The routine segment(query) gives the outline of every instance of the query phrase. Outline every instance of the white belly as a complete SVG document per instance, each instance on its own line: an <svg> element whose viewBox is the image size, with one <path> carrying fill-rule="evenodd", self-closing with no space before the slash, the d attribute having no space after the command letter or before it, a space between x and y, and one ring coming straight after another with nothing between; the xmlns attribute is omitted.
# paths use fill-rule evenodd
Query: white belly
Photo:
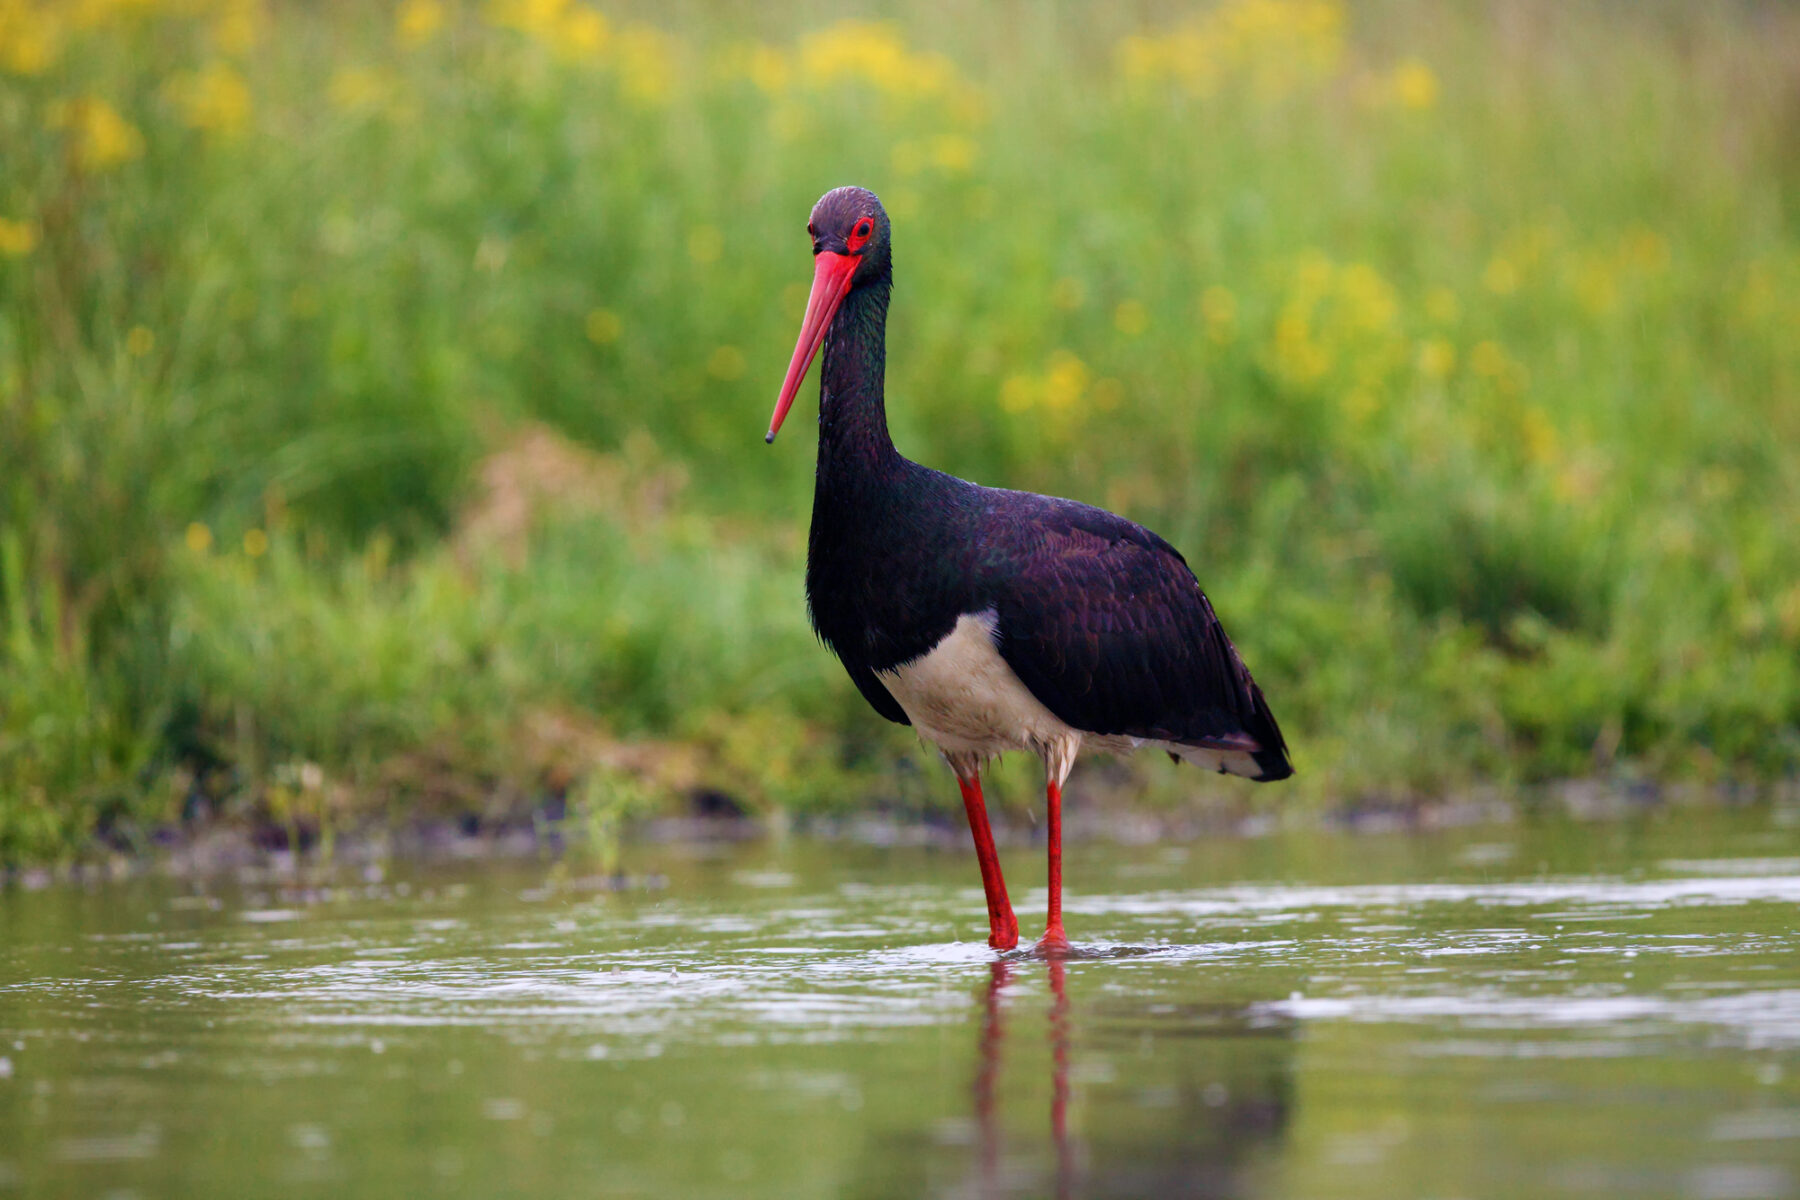
<svg viewBox="0 0 1800 1200"><path fill-rule="evenodd" d="M1100 735L1075 729L1061 721L1033 695L999 653L996 642L997 614L991 610L961 616L952 631L925 655L876 675L906 713L919 735L937 745L956 772L967 777L989 759L1010 750L1029 750L1044 758L1049 776L1061 786L1083 745L1121 755L1146 744L1145 740L1122 735ZM1260 771L1247 753L1156 741L1151 743L1208 770L1255 776Z"/></svg>
<svg viewBox="0 0 1800 1200"><path fill-rule="evenodd" d="M877 675L903 709L919 734L939 747L959 773L1008 750L1030 749L1045 758L1061 782L1082 745L1083 735L1061 721L1034 697L998 652L996 642L997 615L991 610L961 616L951 632L925 655Z"/></svg>

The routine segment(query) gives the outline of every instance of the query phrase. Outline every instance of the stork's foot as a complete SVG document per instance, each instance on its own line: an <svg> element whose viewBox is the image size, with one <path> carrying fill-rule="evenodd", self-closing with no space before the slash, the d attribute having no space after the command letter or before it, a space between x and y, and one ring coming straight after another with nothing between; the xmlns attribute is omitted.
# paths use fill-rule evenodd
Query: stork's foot
<svg viewBox="0 0 1800 1200"><path fill-rule="evenodd" d="M1019 938L1016 918L1009 912L1002 918L990 917L991 932L988 941L991 948L1004 951L1016 948Z"/></svg>
<svg viewBox="0 0 1800 1200"><path fill-rule="evenodd" d="M1060 921L1047 927L1045 934L1035 946L1035 953L1047 958L1063 958L1071 955L1071 947Z"/></svg>

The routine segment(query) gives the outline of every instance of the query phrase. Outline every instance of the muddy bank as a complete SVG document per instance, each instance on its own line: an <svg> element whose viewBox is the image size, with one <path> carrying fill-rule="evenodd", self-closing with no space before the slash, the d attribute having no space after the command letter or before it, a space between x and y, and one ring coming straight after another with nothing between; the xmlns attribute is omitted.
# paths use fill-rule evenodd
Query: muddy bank
<svg viewBox="0 0 1800 1200"><path fill-rule="evenodd" d="M264 820L199 820L155 831L145 838L98 840L74 862L0 868L0 886L38 888L60 881L91 882L150 874L198 878L236 873L289 875L317 869L360 871L394 860L427 864L485 860L565 859L597 880L610 879L623 847L646 843L729 843L799 836L880 846L964 847L969 834L959 811L910 808L874 797L865 809L829 815L757 814L716 791L695 791L674 811L626 821L591 821L554 802L504 813L441 814L327 830ZM1472 789L1449 796L1362 798L1322 809L1266 803L1252 805L1196 804L1178 810L1149 806L1115 795L1096 798L1071 792L1064 833L1073 842L1182 843L1203 839L1264 837L1286 831L1315 829L1357 833L1417 832L1538 821L1607 822L1649 817L1672 810L1767 807L1778 826L1800 829L1800 780L1762 786L1569 780L1539 787ZM1042 809L1012 807L992 814L996 841L1012 848L1042 843Z"/></svg>

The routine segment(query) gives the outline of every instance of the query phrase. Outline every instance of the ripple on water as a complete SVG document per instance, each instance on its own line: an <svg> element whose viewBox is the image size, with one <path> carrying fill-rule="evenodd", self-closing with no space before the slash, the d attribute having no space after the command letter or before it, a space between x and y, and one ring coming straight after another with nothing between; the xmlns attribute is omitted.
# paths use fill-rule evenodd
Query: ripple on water
<svg viewBox="0 0 1800 1200"><path fill-rule="evenodd" d="M227 1003L227 1019L331 1027L476 1026L523 1038L577 1030L585 1042L630 1056L629 1039L709 1041L849 1036L855 1031L961 1019L978 1000L971 988L994 962L1029 964L1044 957L1034 946L997 956L981 941L944 940L945 926L967 927L977 893L915 885L838 884L822 892L777 897L801 885L790 871L739 871L731 877L742 889L729 905L673 898L649 908L620 910L597 898L555 915L523 907L495 921L422 913L403 905L390 919L347 923L325 909L249 908L236 911L239 945L195 940L192 930L112 939L121 946L162 937L170 969L154 986L194 1002ZM1184 979L1233 978L1249 1021L1426 1023L1463 1028L1645 1031L1693 1025L1740 1046L1800 1046L1800 992L1781 977L1709 978L1636 989L1626 967L1712 957L1771 960L1795 948L1790 929L1626 930L1675 912L1800 901L1800 859L1661 860L1690 873L1676 878L1590 877L1337 886L1265 884L1070 896L1068 910L1099 937L1079 940L1062 960L1071 971L1129 971L1135 988L1175 971ZM72 982L43 980L23 987L49 993ZM1297 978L1307 994L1282 1000Z"/></svg>

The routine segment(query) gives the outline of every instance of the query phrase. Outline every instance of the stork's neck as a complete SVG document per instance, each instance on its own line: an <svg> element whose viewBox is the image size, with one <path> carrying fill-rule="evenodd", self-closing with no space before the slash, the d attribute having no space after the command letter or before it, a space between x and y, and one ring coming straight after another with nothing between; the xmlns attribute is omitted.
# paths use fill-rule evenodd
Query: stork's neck
<svg viewBox="0 0 1800 1200"><path fill-rule="evenodd" d="M824 340L821 373L820 433L817 483L821 491L853 490L857 484L884 478L900 461L887 429L884 400L885 328L892 278L884 275L852 289L839 308Z"/></svg>

